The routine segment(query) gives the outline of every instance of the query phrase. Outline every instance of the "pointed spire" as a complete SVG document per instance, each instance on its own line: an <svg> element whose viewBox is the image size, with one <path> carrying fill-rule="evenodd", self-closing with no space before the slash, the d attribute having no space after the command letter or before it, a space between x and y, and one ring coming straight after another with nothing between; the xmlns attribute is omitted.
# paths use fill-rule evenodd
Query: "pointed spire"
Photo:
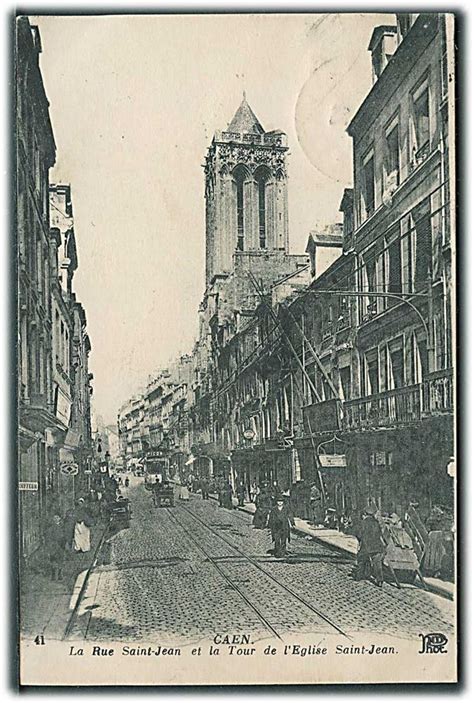
<svg viewBox="0 0 474 703"><path fill-rule="evenodd" d="M246 92L243 90L243 98L239 107L227 129L231 132L242 133L246 133L263 134L265 130L252 110L249 105L246 98Z"/></svg>

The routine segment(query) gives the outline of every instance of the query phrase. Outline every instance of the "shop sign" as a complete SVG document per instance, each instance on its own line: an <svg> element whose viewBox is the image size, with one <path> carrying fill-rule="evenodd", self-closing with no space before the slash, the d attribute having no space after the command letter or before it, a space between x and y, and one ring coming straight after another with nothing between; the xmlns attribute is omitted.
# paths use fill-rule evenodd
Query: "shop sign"
<svg viewBox="0 0 474 703"><path fill-rule="evenodd" d="M392 452L377 451L370 455L370 465L373 467L384 467L392 465Z"/></svg>
<svg viewBox="0 0 474 703"><path fill-rule="evenodd" d="M319 455L318 458L322 468L347 468L346 454L335 454L333 455Z"/></svg>
<svg viewBox="0 0 474 703"><path fill-rule="evenodd" d="M38 491L38 482L34 481L20 481L19 484L19 491L30 491L34 492Z"/></svg>
<svg viewBox="0 0 474 703"><path fill-rule="evenodd" d="M73 476L78 474L79 470L78 464L74 462L62 462L60 465L60 472L64 475L69 476Z"/></svg>
<svg viewBox="0 0 474 703"><path fill-rule="evenodd" d="M145 459L148 461L148 460L161 459L165 458L164 452L160 451L152 451L146 453Z"/></svg>
<svg viewBox="0 0 474 703"><path fill-rule="evenodd" d="M70 421L71 411L71 402L69 398L65 395L58 385L56 388L55 401L55 412L56 416L64 425L68 426Z"/></svg>

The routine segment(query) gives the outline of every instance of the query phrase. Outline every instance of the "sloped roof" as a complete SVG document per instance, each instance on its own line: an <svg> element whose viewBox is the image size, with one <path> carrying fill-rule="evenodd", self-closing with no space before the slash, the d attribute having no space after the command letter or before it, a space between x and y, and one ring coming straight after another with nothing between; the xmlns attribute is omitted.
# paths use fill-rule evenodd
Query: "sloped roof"
<svg viewBox="0 0 474 703"><path fill-rule="evenodd" d="M227 129L231 132L242 133L246 133L263 134L265 131L263 127L249 105L244 94L243 100L229 125Z"/></svg>

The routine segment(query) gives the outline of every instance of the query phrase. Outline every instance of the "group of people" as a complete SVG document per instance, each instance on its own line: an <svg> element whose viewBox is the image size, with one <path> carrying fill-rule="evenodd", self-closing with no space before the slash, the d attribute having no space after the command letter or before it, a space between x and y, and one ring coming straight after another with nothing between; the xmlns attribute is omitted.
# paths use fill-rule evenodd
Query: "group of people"
<svg viewBox="0 0 474 703"><path fill-rule="evenodd" d="M129 478L119 482L115 477L106 475L102 477L100 483L93 488L87 493L77 499L74 505L66 511L63 518L58 510L53 510L52 516L45 529L45 548L51 568L51 575L54 580L60 580L63 575L64 564L67 555L85 553L89 552L91 548L91 530L94 525L106 519L110 514L110 510L115 504L120 493L119 485L129 486Z"/></svg>
<svg viewBox="0 0 474 703"><path fill-rule="evenodd" d="M73 508L69 509L63 519L58 511L54 512L51 521L47 526L45 532L45 545L51 569L51 576L54 581L62 579L65 559L67 554L82 553L90 551L91 545L91 528L95 520L91 506L94 501L81 497L76 502Z"/></svg>

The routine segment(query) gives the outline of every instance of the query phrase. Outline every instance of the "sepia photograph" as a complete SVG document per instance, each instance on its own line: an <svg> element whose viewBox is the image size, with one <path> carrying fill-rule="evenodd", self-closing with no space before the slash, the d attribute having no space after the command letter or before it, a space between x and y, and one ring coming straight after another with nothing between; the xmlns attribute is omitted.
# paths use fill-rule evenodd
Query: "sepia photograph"
<svg viewBox="0 0 474 703"><path fill-rule="evenodd" d="M17 419L15 476L18 531L19 684L23 686L195 686L283 684L454 683L458 680L456 447L456 15L442 12L338 12L202 13L18 13L12 18L14 231Z"/></svg>

